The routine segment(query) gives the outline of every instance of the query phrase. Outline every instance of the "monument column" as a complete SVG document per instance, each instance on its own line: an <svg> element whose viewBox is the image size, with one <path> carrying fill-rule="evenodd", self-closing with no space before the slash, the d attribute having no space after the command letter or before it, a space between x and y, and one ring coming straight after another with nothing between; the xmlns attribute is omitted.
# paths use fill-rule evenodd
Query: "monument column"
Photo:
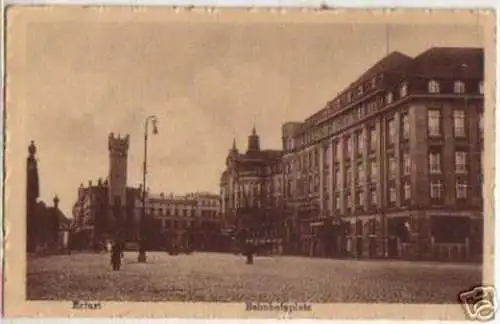
<svg viewBox="0 0 500 324"><path fill-rule="evenodd" d="M37 214L36 216L37 200L39 197L39 180L36 155L36 147L34 141L33 140L28 148L29 155L27 159L27 181L26 204L26 243L27 252L33 252L36 250L37 240Z"/></svg>

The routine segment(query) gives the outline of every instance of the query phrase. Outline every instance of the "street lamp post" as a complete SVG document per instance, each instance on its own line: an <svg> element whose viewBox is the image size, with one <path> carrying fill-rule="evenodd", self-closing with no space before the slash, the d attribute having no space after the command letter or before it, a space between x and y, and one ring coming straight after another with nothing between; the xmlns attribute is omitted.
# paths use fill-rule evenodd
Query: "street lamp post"
<svg viewBox="0 0 500 324"><path fill-rule="evenodd" d="M142 211L140 223L140 236L139 247L138 262L142 263L146 262L146 224L146 186L147 164L147 152L148 130L148 126L150 121L153 128L152 132L154 135L158 134L158 127L157 129L158 120L155 115L150 115L145 120L144 145L143 173L142 199Z"/></svg>

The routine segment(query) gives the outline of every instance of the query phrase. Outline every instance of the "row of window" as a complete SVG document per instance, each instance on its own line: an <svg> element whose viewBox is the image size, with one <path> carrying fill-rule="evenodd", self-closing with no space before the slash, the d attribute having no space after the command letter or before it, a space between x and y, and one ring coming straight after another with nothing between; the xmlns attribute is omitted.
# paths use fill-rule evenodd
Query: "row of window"
<svg viewBox="0 0 500 324"><path fill-rule="evenodd" d="M214 207L218 206L219 202L220 201L214 200L201 200L200 202L200 206L213 207Z"/></svg>
<svg viewBox="0 0 500 324"><path fill-rule="evenodd" d="M162 205L168 207L173 206L177 206L182 205L191 206L195 205L207 207L216 207L219 203L218 197L215 195L211 195L211 198L207 198L206 197L200 199L196 194L188 194L184 196L174 197L173 193L168 194L164 193L161 193L157 196L149 197L147 203L147 204L158 205Z"/></svg>
<svg viewBox="0 0 500 324"><path fill-rule="evenodd" d="M318 120L325 116L328 110L333 111L338 110L344 104L348 104L352 101L361 98L364 94L365 89L373 90L376 86L376 78L373 78L370 82L365 85L359 85L355 91L348 91L342 96L330 102L326 110L322 110L323 114L319 113L310 121ZM453 92L459 94L466 93L466 83L460 80L453 81ZM441 86L439 81L435 80L430 80L428 83L428 93L441 93ZM400 84L400 97L404 97L408 95L408 82L405 81ZM480 80L477 90L480 94L484 94L484 82ZM390 91L386 96L386 103L390 105L393 101L393 95Z"/></svg>
<svg viewBox="0 0 500 324"><path fill-rule="evenodd" d="M455 151L455 174L468 174L468 152L464 151ZM438 174L442 173L442 164L441 153L435 149L436 151L429 153L429 174ZM482 162L482 157L481 160Z"/></svg>
<svg viewBox="0 0 500 324"><path fill-rule="evenodd" d="M350 211L353 208L365 208L366 197L365 196L366 193L363 189L356 192L354 200L350 192L344 193L345 205L346 209ZM442 202L444 195L444 183L439 180L430 182L429 189L430 198L436 203ZM467 180L458 180L457 179L455 189L456 200L467 200L469 186ZM397 188L393 185L387 189L387 200L389 205L395 205L397 202ZM409 181L405 181L402 187L402 201L410 201L412 193L411 189L411 185ZM368 202L369 206L374 207L378 206L378 192L374 189L368 190ZM335 205L332 207L337 210L341 210L341 194L338 192L335 196Z"/></svg>
<svg viewBox="0 0 500 324"><path fill-rule="evenodd" d="M296 180L297 194L300 196L318 192L320 184L319 174L303 176L302 178L299 173ZM365 183L366 179L365 170L365 166L363 162L359 162L354 166L355 173L353 178L353 167L346 165L344 169L345 173L345 187L350 186L352 178L358 184ZM441 147L431 147L428 157L429 174L441 174L443 170ZM456 150L454 157L454 166L456 174L468 174L468 166L469 152L462 150ZM401 157L401 176L407 176L411 174L412 168L412 161L409 152L402 152ZM388 180L392 180L397 178L397 167L398 163L395 155L389 155L387 159ZM368 175L368 182L373 183L378 182L379 164L375 159L369 160ZM334 169L334 180L337 184L341 183L340 167ZM287 179L285 192L288 192L287 196L291 196L292 179ZM482 156L483 152L481 152L480 163L482 171ZM324 182L324 189L328 189L328 184ZM325 171L325 175L329 174Z"/></svg>
<svg viewBox="0 0 500 324"><path fill-rule="evenodd" d="M371 79L363 84L358 85L355 90L349 90L327 103L327 107L316 114L306 121L307 122L314 123L319 120L323 119L328 116L329 113L339 110L341 107L351 103L352 101L360 99L363 96L369 91L374 90L377 86L377 77L380 81L382 79L382 75L376 76Z"/></svg>
<svg viewBox="0 0 500 324"><path fill-rule="evenodd" d="M427 89L429 93L441 93L441 87L439 82L435 80L430 80L427 85ZM463 81L458 80L453 82L453 92L457 94L462 94L466 92L466 87ZM399 93L400 97L404 97L408 95L408 82L405 81L401 83L399 89ZM477 90L480 94L484 94L484 82L480 81L478 84ZM392 93L387 93L387 103L392 103Z"/></svg>
<svg viewBox="0 0 500 324"><path fill-rule="evenodd" d="M239 195L241 196L236 196L236 200L234 206L238 208L270 208L279 207L283 201L281 197L255 197L249 198L251 197L246 197ZM231 206L228 199L226 206Z"/></svg>
<svg viewBox="0 0 500 324"><path fill-rule="evenodd" d="M453 92L457 94L462 94L466 92L466 87L464 82L457 80L459 81L454 81L453 86ZM441 87L439 82L435 80L432 80L428 82L428 92L431 93L440 93L441 91ZM484 94L484 84L481 80L481 82L479 82L477 90L480 94Z"/></svg>
<svg viewBox="0 0 500 324"><path fill-rule="evenodd" d="M204 201L199 201L198 205L197 206L194 200L190 203L184 203L186 202L178 203L166 203L163 201L156 201L154 200L152 201L145 202L147 207L151 206L155 206L155 208L164 208L168 209L172 207L182 208L182 206L186 206L187 207L191 206L206 207L216 207L220 204L218 200Z"/></svg>
<svg viewBox="0 0 500 324"><path fill-rule="evenodd" d="M281 179L276 179L274 184L267 182L263 185L256 183L246 184L238 186L238 190L239 194L243 197L257 197L263 194L265 195L274 193L280 196L282 189L282 183ZM223 196L227 199L230 195L229 191L225 191Z"/></svg>
<svg viewBox="0 0 500 324"><path fill-rule="evenodd" d="M379 169L379 164L374 158L368 161L368 169L366 169L363 162L359 162L353 167L347 163L344 168L344 187L349 187L352 180L357 185L364 184L368 179L369 183L378 183ZM320 175L318 174L301 176L299 173L295 179L296 191L297 196L302 196L314 193L318 193L320 189ZM429 175L442 174L444 170L442 159L441 147L431 147L428 156ZM454 154L454 170L456 175L465 175L469 173L469 168L468 164L469 154L466 150L456 150ZM401 154L401 172L400 176L404 177L410 175L412 171L412 161L409 152L403 151ZM398 163L397 158L393 155L387 156L387 179L392 180L397 178L397 168ZM286 197L291 197L292 193L293 179L287 179L284 189ZM342 183L341 171L339 167L335 167L333 181L337 184ZM479 163L480 167L480 175L483 175L483 151L481 151L480 159ZM328 184L325 180L323 188L323 192L328 192ZM241 199L245 196L243 191L240 191ZM323 175L327 178L328 171ZM258 190L254 196L258 197ZM353 168L355 172L353 176Z"/></svg>
<svg viewBox="0 0 500 324"><path fill-rule="evenodd" d="M336 141L334 144L335 157L337 161L341 160L343 153L349 160L354 153L353 146L356 146L356 153L360 154L365 151L367 137L364 130L358 130L354 135L345 137L344 141ZM319 151L315 148L298 155L297 163L288 163L285 167L285 174L290 174L295 170L310 170L319 168ZM428 131L430 137L442 136L442 120L441 111L437 109L428 109ZM453 129L455 137L467 137L466 116L466 112L463 110L453 110ZM394 117L387 120L387 139L389 145L394 145L396 138L396 123ZM410 126L408 118L408 114L404 113L401 116L401 141L409 140L410 132ZM370 151L376 151L379 137L375 127L368 128L369 147ZM329 165L331 156L330 147L328 146L324 148L324 158L323 162L326 168ZM478 118L478 127L480 136L484 135L484 122L483 113L479 113Z"/></svg>
<svg viewBox="0 0 500 324"><path fill-rule="evenodd" d="M442 120L441 111L437 109L428 109L428 132L429 136L433 137L442 135ZM463 110L453 110L453 130L455 137L467 137L466 116L466 112ZM482 112L478 114L478 123L479 135L483 137L484 131L484 118Z"/></svg>
<svg viewBox="0 0 500 324"><path fill-rule="evenodd" d="M189 209L185 209L181 210L175 209L172 211L169 209L157 208L159 209L151 208L149 210L149 214L151 215L170 216L174 216L191 217L196 215L196 210ZM213 210L201 210L199 215L206 217L214 217L217 215L217 211Z"/></svg>
<svg viewBox="0 0 500 324"><path fill-rule="evenodd" d="M294 138L290 138L285 144L286 145L285 150L292 150L299 147L307 146L321 139L329 136L340 129L345 127L360 120L366 116L371 114L377 111L384 106L384 96L379 96L370 102L360 104L356 107L324 123L320 126L316 126L305 133Z"/></svg>
<svg viewBox="0 0 500 324"><path fill-rule="evenodd" d="M430 195L431 199L441 201L444 197L444 185L443 181L439 180L435 180L430 183ZM467 199L468 195L468 191L469 185L467 180L462 179L456 181L455 190L457 200L458 199Z"/></svg>
<svg viewBox="0 0 500 324"><path fill-rule="evenodd" d="M455 151L455 174L468 174L468 152L464 151ZM435 151L430 153L429 154L429 174L441 174L443 169L441 158L441 153ZM401 176L407 176L411 174L412 166L412 162L408 152L403 152L401 160ZM397 178L397 159L393 156L388 156L387 160L388 164L388 179L392 180ZM371 160L369 163L369 176L368 180L373 183L378 181L378 171L379 167L376 160ZM365 165L361 162L356 165L356 172L354 176L354 180L357 184L361 184L365 182ZM351 167L348 164L345 168L345 182L346 186L350 186L353 176ZM339 168L336 168L334 178L336 183L340 183L341 177Z"/></svg>
<svg viewBox="0 0 500 324"><path fill-rule="evenodd" d="M357 185L365 183L365 168L364 163L359 162L355 167L356 172L353 177L353 172L350 165L345 165L345 177L344 186L349 188L353 179ZM319 186L319 176L312 178L306 178L305 180L297 179L297 194L300 196L318 192ZM443 169L440 148L432 148L428 156L429 174L443 174ZM468 159L469 154L467 151L457 150L454 156L454 163L455 173L465 175L469 173L468 168ZM412 161L408 152L402 152L401 157L401 176L407 176L411 174L412 168ZM373 159L369 161L368 176L367 180L371 183L378 183L379 167L377 161ZM388 179L393 180L397 178L397 158L390 154L387 158L388 168ZM340 184L342 179L340 172L340 168L335 168L334 175L334 179L335 183ZM484 174L482 164L484 151L481 151L480 159L479 163L480 167L480 175ZM328 183L324 182L323 192L328 192ZM290 190L293 182L289 180L288 186ZM291 196L291 189L288 195L286 196Z"/></svg>
<svg viewBox="0 0 500 324"><path fill-rule="evenodd" d="M353 145L355 145L357 154L361 154L364 150L366 143L368 137L369 141L369 147L370 151L376 151L379 137L376 127L371 127L367 130L368 136L366 135L364 130L358 130L353 135L345 137L343 147L341 141L336 141L334 144L334 149L337 160L341 160L342 148L344 148L344 153L349 159L353 152ZM316 147L309 150L298 155L296 162L294 161L285 164L285 174L290 174L295 170L304 170L319 169L319 151ZM410 127L407 113L403 113L401 117L402 140L408 140L410 135ZM395 118L388 119L388 138L389 144L394 144L396 131ZM331 154L329 145L324 148L324 160L325 166L329 164Z"/></svg>
<svg viewBox="0 0 500 324"><path fill-rule="evenodd" d="M285 150L292 150L296 147L302 147L329 135L341 128L346 126L376 111L386 104L392 104L394 99L392 92L388 92L385 97L378 97L374 100L360 105L328 122L319 127L315 127L295 139L291 138L285 143ZM435 80L428 81L428 93L441 93L440 83ZM454 93L461 94L466 92L466 86L463 81L457 80L453 84ZM400 84L399 95L402 98L408 95L408 82L404 82ZM484 84L482 80L478 85L478 93L484 94ZM336 99L329 104L340 107L340 99ZM353 96L348 92L346 96L347 102L350 102ZM324 111L336 111L331 108ZM322 116L318 115L316 119Z"/></svg>
<svg viewBox="0 0 500 324"><path fill-rule="evenodd" d="M162 219L161 222L161 226L162 228L171 229L186 229L190 228L194 226L194 222L190 221L184 221L174 220ZM206 223L203 225L201 225L205 228L213 227L211 228L214 228L218 226L216 224L212 222L213 223Z"/></svg>
<svg viewBox="0 0 500 324"><path fill-rule="evenodd" d="M364 130L359 130L352 136L347 136L344 140L344 152L342 149L342 142L338 141L334 143L334 149L337 162L342 159L342 152L346 155L347 159L350 159L353 153L361 154L365 151L366 139ZM396 138L396 123L394 117L387 120L387 140L389 145L395 144ZM368 129L369 149L372 153L377 150L379 139L378 133L376 127L371 127ZM401 114L401 140L404 141L409 139L410 133L410 126L407 113ZM329 149L326 153L326 159L329 159ZM353 151L353 142L356 148L356 152Z"/></svg>

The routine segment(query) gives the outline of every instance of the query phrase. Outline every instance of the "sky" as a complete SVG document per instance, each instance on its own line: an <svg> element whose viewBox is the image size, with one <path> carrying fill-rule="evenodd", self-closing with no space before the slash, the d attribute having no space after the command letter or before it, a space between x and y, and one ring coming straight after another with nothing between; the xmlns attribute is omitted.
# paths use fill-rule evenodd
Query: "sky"
<svg viewBox="0 0 500 324"><path fill-rule="evenodd" d="M31 111L25 118L25 130L38 147L39 173L42 199L50 204L55 193L59 196L61 209L69 216L77 195L78 186L107 176L109 164L107 141L109 132L131 135L128 159L128 186L139 186L142 172L144 118L154 113L159 118L159 135L149 137L148 185L153 193L170 192L179 194L198 191L218 192L220 176L225 167L225 159L235 137L239 151L246 150L247 138L254 124L260 137L262 148L281 149L281 124L288 121L300 121L324 107L325 103L375 63L387 54L387 49L414 56L433 46L482 46L482 37L476 28L457 25L401 25L391 27L387 43L386 27L381 25L264 23L250 24L167 22L163 23L83 22L32 23L28 29L26 63L31 75L25 82L25 101Z"/></svg>

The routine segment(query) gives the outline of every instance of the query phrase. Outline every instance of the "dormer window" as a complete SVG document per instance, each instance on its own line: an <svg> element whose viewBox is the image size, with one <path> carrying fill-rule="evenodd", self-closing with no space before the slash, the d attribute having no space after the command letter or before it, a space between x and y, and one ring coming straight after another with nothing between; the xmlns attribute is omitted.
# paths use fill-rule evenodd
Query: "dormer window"
<svg viewBox="0 0 500 324"><path fill-rule="evenodd" d="M403 82L400 87L400 97L404 97L407 96L408 92L408 84L407 82Z"/></svg>
<svg viewBox="0 0 500 324"><path fill-rule="evenodd" d="M393 101L393 96L392 92L388 92L390 93L387 93L386 98L387 104L391 104Z"/></svg>
<svg viewBox="0 0 500 324"><path fill-rule="evenodd" d="M454 93L464 93L465 91L465 83L461 81L455 81L454 84Z"/></svg>
<svg viewBox="0 0 500 324"><path fill-rule="evenodd" d="M350 102L352 98L352 94L349 90L349 92L347 92L347 101Z"/></svg>
<svg viewBox="0 0 500 324"><path fill-rule="evenodd" d="M479 92L480 94L484 94L484 82L482 81L480 81L478 87Z"/></svg>
<svg viewBox="0 0 500 324"><path fill-rule="evenodd" d="M361 84L359 87L358 85L357 92L357 96L360 97L363 95L363 87Z"/></svg>
<svg viewBox="0 0 500 324"><path fill-rule="evenodd" d="M431 93L439 93L440 91L440 85L436 80L432 80L428 82L428 92Z"/></svg>

